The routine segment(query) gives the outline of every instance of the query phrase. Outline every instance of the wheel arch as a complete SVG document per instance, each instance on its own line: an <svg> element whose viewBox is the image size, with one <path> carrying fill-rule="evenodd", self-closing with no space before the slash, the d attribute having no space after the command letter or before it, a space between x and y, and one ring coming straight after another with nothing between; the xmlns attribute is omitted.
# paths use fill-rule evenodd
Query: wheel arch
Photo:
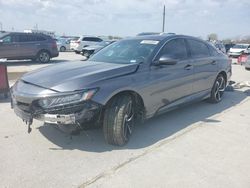
<svg viewBox="0 0 250 188"><path fill-rule="evenodd" d="M107 108L107 107L114 98L119 96L126 95L130 95L132 96L134 101L136 104L136 109L138 114L142 120L144 119L146 112L146 110L143 98L142 97L139 93L133 90L122 90L124 91L120 91L114 94L110 97L109 98L106 102L104 106L104 109Z"/></svg>

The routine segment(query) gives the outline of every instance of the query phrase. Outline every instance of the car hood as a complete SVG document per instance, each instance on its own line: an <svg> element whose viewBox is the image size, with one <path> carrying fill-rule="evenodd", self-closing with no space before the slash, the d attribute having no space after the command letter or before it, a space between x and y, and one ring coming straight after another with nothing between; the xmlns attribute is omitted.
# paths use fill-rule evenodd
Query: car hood
<svg viewBox="0 0 250 188"><path fill-rule="evenodd" d="M60 92L66 92L80 90L89 88L93 87L93 84L97 82L115 77L121 76L129 74L136 72L137 68L138 68L139 64L121 64L87 61L79 61L75 62L71 62L63 63L42 68L32 72L25 74L21 79L26 82L35 85L48 89Z"/></svg>

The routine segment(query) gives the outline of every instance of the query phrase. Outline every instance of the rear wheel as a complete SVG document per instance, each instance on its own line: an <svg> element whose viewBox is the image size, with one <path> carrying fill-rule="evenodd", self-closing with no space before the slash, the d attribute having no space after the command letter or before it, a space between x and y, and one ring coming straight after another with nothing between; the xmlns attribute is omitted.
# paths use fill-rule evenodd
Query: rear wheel
<svg viewBox="0 0 250 188"><path fill-rule="evenodd" d="M106 110L104 114L103 129L105 139L109 144L121 146L125 145L129 140L133 130L135 117L135 111L134 102L132 96L128 95L121 95L123 96L118 96L113 99L108 105Z"/></svg>
<svg viewBox="0 0 250 188"><path fill-rule="evenodd" d="M250 68L245 67L246 70L250 71Z"/></svg>
<svg viewBox="0 0 250 188"><path fill-rule="evenodd" d="M210 98L207 100L211 103L217 103L221 101L226 87L226 80L223 75L220 74L216 79L216 80L211 91Z"/></svg>
<svg viewBox="0 0 250 188"><path fill-rule="evenodd" d="M37 58L40 63L48 63L50 60L50 54L46 51L41 51L40 53L39 51Z"/></svg>

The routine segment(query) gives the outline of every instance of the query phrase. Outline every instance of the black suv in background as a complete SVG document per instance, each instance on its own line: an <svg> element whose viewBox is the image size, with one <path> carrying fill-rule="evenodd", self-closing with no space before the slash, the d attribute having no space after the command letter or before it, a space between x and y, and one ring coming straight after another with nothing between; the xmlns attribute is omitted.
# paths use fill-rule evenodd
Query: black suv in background
<svg viewBox="0 0 250 188"><path fill-rule="evenodd" d="M10 60L28 59L37 60L41 63L47 63L49 62L51 58L56 57L59 55L56 42L52 37L43 34L33 33L27 33L7 32L3 32L5 33L0 33L0 59L2 58Z"/></svg>

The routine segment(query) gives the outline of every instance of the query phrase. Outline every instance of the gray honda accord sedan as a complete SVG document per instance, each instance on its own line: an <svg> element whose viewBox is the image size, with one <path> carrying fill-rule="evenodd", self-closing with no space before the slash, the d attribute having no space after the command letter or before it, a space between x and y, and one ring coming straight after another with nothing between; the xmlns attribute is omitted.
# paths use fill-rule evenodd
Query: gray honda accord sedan
<svg viewBox="0 0 250 188"><path fill-rule="evenodd" d="M121 146L127 143L133 131L133 128L136 123L176 108L188 103L205 99L212 103L219 103L222 99L223 93L231 76L231 62L227 56L217 50L210 44L200 39L188 36L167 34L165 35L154 35L140 36L122 40L112 44L96 53L87 61L70 62L49 66L26 74L20 79L15 84L11 89L12 106L17 116L27 123L30 131L30 126L35 118L48 123L72 127L76 129L83 128L87 125L101 125L103 128L104 136L107 143Z"/></svg>

